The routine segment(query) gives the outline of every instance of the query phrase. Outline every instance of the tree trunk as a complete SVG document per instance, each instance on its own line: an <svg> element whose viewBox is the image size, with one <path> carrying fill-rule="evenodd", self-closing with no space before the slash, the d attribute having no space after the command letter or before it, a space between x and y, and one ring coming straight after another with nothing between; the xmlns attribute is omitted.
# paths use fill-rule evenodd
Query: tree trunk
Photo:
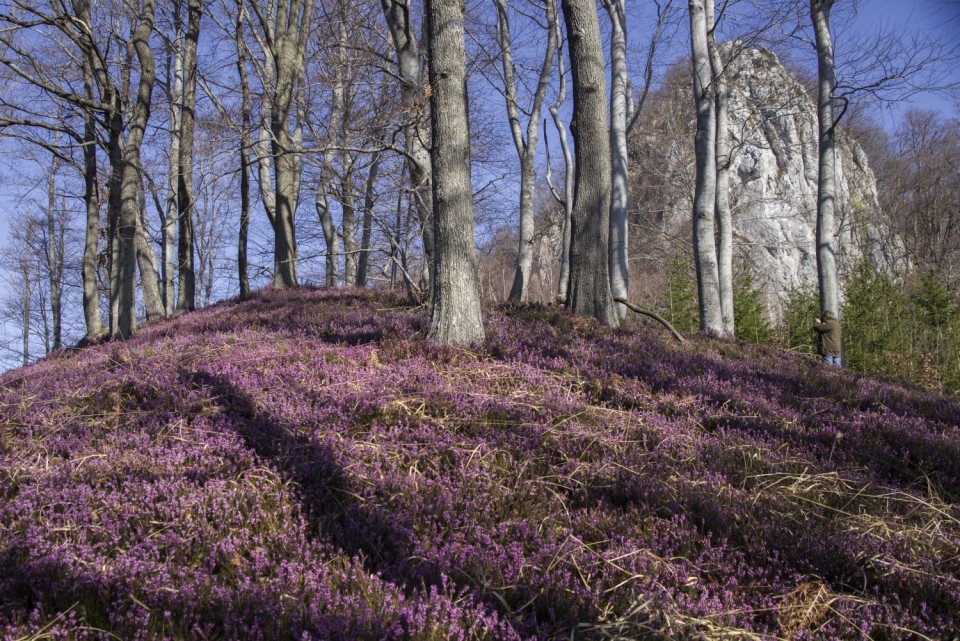
<svg viewBox="0 0 960 641"><path fill-rule="evenodd" d="M431 99L434 234L436 242L433 273L433 308L431 328L432 339L443 344L469 345L483 342L484 334L481 314L472 201L469 128L467 108L464 32L464 0L427 0L426 5L429 52L429 77L432 90Z"/></svg>
<svg viewBox="0 0 960 641"><path fill-rule="evenodd" d="M20 262L21 276L23 284L22 324L22 365L26 367L29 363L30 352L29 347L32 288L30 262L30 251L32 231L32 226L29 217L25 223L25 235Z"/></svg>
<svg viewBox="0 0 960 641"><path fill-rule="evenodd" d="M610 326L619 326L610 288L609 267L609 227L611 171L604 60L596 6L592 0L563 0L563 8L570 45L570 58L573 86L573 130L576 153L575 190L571 231L570 284L567 307L578 315L591 316Z"/></svg>
<svg viewBox="0 0 960 641"><path fill-rule="evenodd" d="M534 195L536 184L536 150L541 109L551 74L557 39L556 10L555 0L546 0L546 12L548 31L548 39L526 127L525 135L521 128L511 37L508 12L505 0L495 0L497 8L497 28L504 77L506 108L514 143L520 162L519 231L518 253L513 284L509 296L511 302L527 302L528 291L533 259L533 245L535 228L534 213Z"/></svg>
<svg viewBox="0 0 960 641"><path fill-rule="evenodd" d="M733 243L732 220L729 191L730 151L730 135L728 127L728 103L729 93L723 61L715 39L714 0L706 0L705 12L708 23L708 46L714 91L716 124L715 139L716 173L715 210L717 225L718 261L718 273L723 335L732 339L735 335L735 311L733 305Z"/></svg>
<svg viewBox="0 0 960 641"><path fill-rule="evenodd" d="M153 242L147 233L146 218L145 191L142 187L139 191L140 203L138 210L138 220L136 246L138 266L141 278L142 298L148 320L166 317L160 284L161 279L156 266L156 253L153 247Z"/></svg>
<svg viewBox="0 0 960 641"><path fill-rule="evenodd" d="M62 314L63 254L63 239L62 235L63 227L62 221L57 221L56 204L56 176L59 162L54 153L47 181L46 241L46 258L49 288L50 292L50 305L52 324L52 350L59 350L62 346Z"/></svg>
<svg viewBox="0 0 960 641"><path fill-rule="evenodd" d="M89 341L99 336L103 330L103 325L100 307L97 273L98 244L100 227L99 212L99 197L97 185L97 163L96 116L87 110L84 114L84 141L83 145L84 163L83 169L84 185L84 201L86 212L85 239L82 263L83 297L83 304L86 333L85 338ZM92 66L85 53L83 66L85 95L91 100L94 95L94 80Z"/></svg>
<svg viewBox="0 0 960 641"><path fill-rule="evenodd" d="M329 197L326 191L327 187L325 179L322 175L315 196L315 207L324 237L326 254L325 269L325 287L337 287L339 282L338 243L338 235L335 223L329 207Z"/></svg>
<svg viewBox="0 0 960 641"><path fill-rule="evenodd" d="M248 271L248 239L250 220L250 173L249 150L252 145L251 134L251 106L249 82L246 67L247 62L246 47L243 37L244 19L244 0L237 0L237 18L235 31L237 55L237 66L240 83L241 101L240 180L240 192L241 206L238 237L238 265L239 291L241 299L247 299L250 294Z"/></svg>
<svg viewBox="0 0 960 641"><path fill-rule="evenodd" d="M177 300L177 311L193 311L196 305L196 273L194 253L194 212L195 200L193 180L193 155L194 145L197 63L197 50L201 18L202 0L188 0L188 16L183 61L184 80L181 119L178 177L178 271L179 286Z"/></svg>
<svg viewBox="0 0 960 641"><path fill-rule="evenodd" d="M140 75L136 99L131 116L123 152L123 167L120 190L119 252L120 268L120 289L118 299L118 317L116 338L128 339L136 329L135 285L136 269L136 237L140 213L138 194L140 182L140 150L150 113L152 93L155 77L155 63L149 40L152 32L155 6L154 0L144 0L132 41L140 67Z"/></svg>
<svg viewBox="0 0 960 641"><path fill-rule="evenodd" d="M556 129L561 146L561 150L564 161L564 189L562 197L557 194L550 181L550 169L549 148L547 155L547 178L555 197L563 208L563 221L562 244L557 295L558 300L565 303L568 295L570 272L571 230L572 222L572 212L574 197L574 173L573 160L569 145L566 128L560 115L560 111L566 99L566 75L562 47L558 43L557 52L557 58L559 81L559 89L557 98L554 104L550 106L549 110ZM559 36L559 24L556 28Z"/></svg>
<svg viewBox="0 0 960 641"><path fill-rule="evenodd" d="M292 14L294 23L276 34L276 46L277 75L275 92L271 107L271 148L274 158L274 177L276 204L274 227L276 266L274 285L281 288L297 287L298 283L297 264L297 247L295 233L295 217L299 194L299 173L300 165L297 158L299 151L288 129L295 90L302 74L304 55L312 5L312 0L304 2L304 16ZM292 11L300 7L300 2L290 0ZM297 18L301 19L301 24L297 25Z"/></svg>
<svg viewBox="0 0 960 641"><path fill-rule="evenodd" d="M122 131L122 117L118 99L115 95L111 100L113 108L109 117L108 152L110 167L108 182L108 209L107 213L108 231L108 264L110 291L109 312L109 336L115 339L119 334L120 302L120 247L119 234L121 205L122 201L121 188L124 161L121 141Z"/></svg>
<svg viewBox="0 0 960 641"><path fill-rule="evenodd" d="M268 128L260 128L256 147L257 155L258 185L262 203L272 228L275 225L276 217L276 199L270 167L271 156L269 139L270 135ZM268 96L263 97L264 104L261 105L261 112L266 111L266 117L269 121L269 103ZM276 257L274 267L276 272Z"/></svg>
<svg viewBox="0 0 960 641"><path fill-rule="evenodd" d="M353 181L353 158L345 158L343 162L343 175L339 192L342 216L341 225L344 255L344 284L348 287L356 286L357 264L357 244L355 240L355 197Z"/></svg>
<svg viewBox="0 0 960 641"><path fill-rule="evenodd" d="M830 311L839 317L840 307L837 267L837 249L835 237L835 218L837 157L835 143L835 126L833 108L833 93L836 82L835 77L834 52L829 23L833 0L810 0L811 19L815 30L818 61L818 112L819 134L819 161L816 238L819 292L821 312Z"/></svg>
<svg viewBox="0 0 960 641"><path fill-rule="evenodd" d="M175 289L174 274L179 264L176 254L178 243L179 185L180 147L182 120L183 76L183 34L181 10L182 2L178 0L173 6L174 18L174 35L172 44L168 44L168 100L170 108L170 142L168 172L168 191L165 215L163 219L162 246L163 294L165 308L167 315L173 315L177 308L177 299Z"/></svg>
<svg viewBox="0 0 960 641"><path fill-rule="evenodd" d="M612 156L611 206L610 215L610 247L609 264L612 296L616 298L628 298L629 287L628 243L629 239L628 220L629 172L627 142L629 87L626 57L626 17L623 0L603 0L611 23L611 70L610 141ZM615 303L619 319L626 319L627 307L621 303Z"/></svg>
<svg viewBox="0 0 960 641"><path fill-rule="evenodd" d="M432 281L429 272L433 264L434 247L433 204L430 181L432 176L431 154L423 131L428 103L421 76L418 44L410 22L410 0L381 0L381 5L395 48L399 70L402 103L405 116L403 128L406 159L418 217L422 230L425 268L428 272L424 280L429 288Z"/></svg>
<svg viewBox="0 0 960 641"><path fill-rule="evenodd" d="M693 221L693 239L697 277L701 331L722 334L723 328L715 231L716 180L716 157L715 153L716 131L715 106L712 82L712 75L707 40L707 22L704 0L689 0L689 10L694 87L694 95L697 113L697 129L695 138L696 170Z"/></svg>
<svg viewBox="0 0 960 641"><path fill-rule="evenodd" d="M325 282L326 287L337 287L339 280L338 234L329 203L329 195L332 190L334 172L335 148L340 136L345 91L344 66L341 62L346 45L344 31L340 30L338 34L336 61L333 83L331 89L331 103L325 143L326 147L321 157L321 163L319 181L315 197L315 206L323 233L326 247Z"/></svg>
<svg viewBox="0 0 960 641"><path fill-rule="evenodd" d="M356 283L358 287L366 287L368 279L368 270L373 218L373 209L375 202L375 188L379 173L379 169L382 156L381 152L377 151L373 155L366 182L360 249L358 260Z"/></svg>
<svg viewBox="0 0 960 641"><path fill-rule="evenodd" d="M299 158L302 146L299 133L291 134L289 127L296 94L303 75L308 36L311 30L312 0L277 0L275 5L271 4L266 12L261 4L252 2L249 6L256 15L263 32L261 42L266 60L263 65L264 77L260 79L265 89L261 111L264 125L269 125L269 133L261 131L258 153L261 194L274 231L274 285L281 288L296 287L298 283L297 266L297 246L295 234L295 218L299 195L301 164ZM273 190L269 189L269 160L273 158ZM268 136L271 151L267 154L266 145Z"/></svg>

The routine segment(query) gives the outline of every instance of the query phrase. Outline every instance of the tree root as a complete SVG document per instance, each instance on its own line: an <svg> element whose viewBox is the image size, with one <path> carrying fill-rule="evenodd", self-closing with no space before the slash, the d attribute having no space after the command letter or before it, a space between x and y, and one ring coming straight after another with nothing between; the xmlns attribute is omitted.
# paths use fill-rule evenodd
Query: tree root
<svg viewBox="0 0 960 641"><path fill-rule="evenodd" d="M635 312L653 319L665 326L679 342L684 343L687 342L680 333L666 320L656 313L639 307L631 303L627 299L618 297L613 300L624 305Z"/></svg>

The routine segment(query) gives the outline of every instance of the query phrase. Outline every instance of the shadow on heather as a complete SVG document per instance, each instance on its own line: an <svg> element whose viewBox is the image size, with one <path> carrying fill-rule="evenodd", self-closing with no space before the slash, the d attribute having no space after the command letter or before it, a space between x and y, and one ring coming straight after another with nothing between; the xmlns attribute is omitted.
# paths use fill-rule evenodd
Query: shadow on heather
<svg viewBox="0 0 960 641"><path fill-rule="evenodd" d="M224 376L195 371L180 373L183 384L205 391L230 419L235 431L259 457L275 466L297 489L305 515L318 536L322 536L351 556L362 559L366 570L400 586L409 592L428 586L441 586L441 569L419 560L412 560L415 544L415 533L395 525L387 511L366 508L357 498L357 489L351 486L334 444L321 433L298 432L295 426L282 425L265 418L252 399Z"/></svg>

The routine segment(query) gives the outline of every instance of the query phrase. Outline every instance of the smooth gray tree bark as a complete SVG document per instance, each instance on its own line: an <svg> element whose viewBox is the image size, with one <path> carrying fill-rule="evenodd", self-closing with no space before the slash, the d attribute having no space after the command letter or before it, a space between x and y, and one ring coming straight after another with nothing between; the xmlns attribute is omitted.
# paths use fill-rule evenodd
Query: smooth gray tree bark
<svg viewBox="0 0 960 641"><path fill-rule="evenodd" d="M178 266L177 251L178 241L177 237L179 208L179 170L181 159L180 151L182 102L183 98L183 23L181 10L182 0L173 3L173 37L167 44L167 73L166 86L170 115L170 121L167 201L162 223L162 269L164 305L167 315L173 315L177 307L177 297L175 287L175 275Z"/></svg>
<svg viewBox="0 0 960 641"><path fill-rule="evenodd" d="M616 298L628 298L629 276L628 251L629 239L628 221L629 171L627 143L629 84L626 56L626 37L627 33L626 14L623 0L602 0L611 24L610 39L611 75L610 138L612 166L610 226L610 242L609 265L612 295ZM626 318L627 308L623 303L616 303L618 318Z"/></svg>
<svg viewBox="0 0 960 641"><path fill-rule="evenodd" d="M315 207L324 237L325 245L325 286L336 287L339 283L339 236L330 206L329 199L333 188L335 152L341 129L346 82L343 65L338 64L345 54L346 41L344 32L338 29L338 40L336 48L336 63L331 91L331 102L326 134L324 138L326 146L321 156L321 165L317 188L315 194Z"/></svg>
<svg viewBox="0 0 960 641"><path fill-rule="evenodd" d="M381 5L394 45L397 60L404 116L403 127L407 166L417 214L422 230L426 286L430 287L433 281L429 273L432 268L434 251L433 207L432 190L430 183L432 176L431 154L426 130L429 102L422 79L418 43L410 19L410 0L381 0ZM432 300L428 291L427 299Z"/></svg>
<svg viewBox="0 0 960 641"><path fill-rule="evenodd" d="M835 235L836 177L837 168L836 133L833 106L833 95L836 84L835 74L834 51L829 23L830 13L835 0L810 0L810 14L815 32L818 63L818 112L819 146L816 246L820 306L821 312L830 311L839 317L840 307L837 267L837 248Z"/></svg>
<svg viewBox="0 0 960 641"><path fill-rule="evenodd" d="M732 339L735 334L735 319L733 281L733 239L729 179L731 152L728 111L729 95L724 63L715 39L715 0L706 0L705 11L707 22L707 42L710 59L715 105L715 140L716 172L715 211L717 226L718 273L723 335Z"/></svg>
<svg viewBox="0 0 960 641"><path fill-rule="evenodd" d="M253 143L251 132L252 117L250 88L247 70L247 47L243 36L245 21L244 0L237 0L237 17L235 25L235 44L237 52L237 67L240 84L241 100L240 161L240 191L241 207L239 224L237 257L238 261L239 292L241 299L247 299L250 294L248 267L248 241L250 221L250 176L251 166L249 153Z"/></svg>
<svg viewBox="0 0 960 641"><path fill-rule="evenodd" d="M694 93L697 115L697 127L695 139L696 171L693 219L693 240L696 268L701 332L722 334L723 326L715 229L716 181L716 124L712 69L708 49L707 20L704 0L689 0L689 11Z"/></svg>
<svg viewBox="0 0 960 641"><path fill-rule="evenodd" d="M32 291L32 271L30 263L30 256L33 234L32 223L28 218L25 223L23 247L18 266L23 284L22 319L22 366L28 366L30 357L30 335Z"/></svg>
<svg viewBox="0 0 960 641"><path fill-rule="evenodd" d="M99 197L97 179L98 166L97 155L96 117L90 109L84 111L83 157L84 201L86 213L84 249L82 261L83 306L86 331L85 338L89 341L96 339L103 331L103 323L100 307L100 300L97 273L98 245L100 228L99 211ZM85 52L83 60L84 94L90 101L94 101L94 85L93 66Z"/></svg>
<svg viewBox="0 0 960 641"><path fill-rule="evenodd" d="M361 231L360 252L358 257L356 283L357 287L367 287L368 279L373 219L373 209L376 198L376 183L378 179L383 152L377 151L373 155L368 172L364 194L364 204Z"/></svg>
<svg viewBox="0 0 960 641"><path fill-rule="evenodd" d="M145 213L146 209L146 190L141 186L138 195L139 204L136 243L137 261L140 277L143 307L144 306L148 321L166 317L162 293L162 279L157 269L156 253L154 249L153 242L148 233Z"/></svg>
<svg viewBox="0 0 960 641"><path fill-rule="evenodd" d="M194 138L196 118L197 51L201 19L202 0L188 0L187 6L188 16L184 42L183 63L183 89L179 144L178 183L178 247L177 256L179 284L176 307L177 311L192 311L196 305L196 271L194 251L194 211L195 203L193 171Z"/></svg>
<svg viewBox="0 0 960 641"><path fill-rule="evenodd" d="M56 201L56 179L59 163L58 154L53 154L49 173L47 177L46 238L46 264L50 297L49 304L51 312L52 328L52 349L56 350L62 348L62 313L65 228L65 221L58 219Z"/></svg>
<svg viewBox="0 0 960 641"><path fill-rule="evenodd" d="M611 164L604 59L596 6L593 0L563 0L562 4L570 47L570 58L572 78L573 116L571 128L574 138L576 155L575 190L571 221L570 282L566 306L578 315L591 316L610 326L616 327L619 323L611 293L609 273L609 231Z"/></svg>
<svg viewBox="0 0 960 641"><path fill-rule="evenodd" d="M519 228L518 253L514 279L509 296L509 301L522 303L527 301L533 258L533 245L535 228L534 211L534 196L536 184L536 150L541 110L549 83L557 44L556 0L546 0L547 41L537 83L529 110L525 110L528 119L524 131L521 127L519 106L517 100L517 85L508 10L505 0L495 0L497 15L497 31L501 54L501 59L507 115L515 147L520 163Z"/></svg>
<svg viewBox="0 0 960 641"><path fill-rule="evenodd" d="M267 58L265 66L272 69L272 81L267 89L269 104L270 152L273 159L275 209L273 219L275 250L275 264L274 285L281 288L296 287L298 283L297 262L297 246L295 232L295 216L298 202L301 166L298 157L301 152L296 136L289 129L297 86L301 83L314 0L276 0L276 6L267 12L255 2L251 5L264 32L264 52Z"/></svg>
<svg viewBox="0 0 960 641"><path fill-rule="evenodd" d="M554 197L563 208L562 241L557 296L558 301L565 303L568 295L570 274L570 258L572 215L574 196L574 170L573 157L569 147L568 135L560 111L566 100L566 75L562 48L562 44L558 44L557 55L559 82L559 89L556 101L548 108L559 138L564 165L564 183L562 196L552 184L549 151L547 149L547 180Z"/></svg>
<svg viewBox="0 0 960 641"><path fill-rule="evenodd" d="M355 160L351 154L344 152L341 158L342 173L338 194L341 209L341 234L343 243L344 261L344 282L345 286L351 287L356 285L358 247L355 237L356 216L355 211L355 200L357 196L354 186L354 166Z"/></svg>
<svg viewBox="0 0 960 641"><path fill-rule="evenodd" d="M431 338L436 342L454 345L470 345L482 342L484 338L481 310L472 198L469 128L466 87L464 12L464 0L426 0L427 32L429 47L429 79L432 90L431 99L433 225L435 244L433 269Z"/></svg>
<svg viewBox="0 0 960 641"><path fill-rule="evenodd" d="M136 271L136 243L140 212L138 193L140 189L141 175L140 151L150 114L153 87L155 80L155 62L149 40L154 24L155 5L154 0L143 0L138 17L139 21L131 40L140 68L140 75L137 88L135 103L132 109L122 156L122 172L120 190L120 212L118 226L119 252L119 292L117 297L118 313L115 338L130 338L136 329L136 304L135 293Z"/></svg>

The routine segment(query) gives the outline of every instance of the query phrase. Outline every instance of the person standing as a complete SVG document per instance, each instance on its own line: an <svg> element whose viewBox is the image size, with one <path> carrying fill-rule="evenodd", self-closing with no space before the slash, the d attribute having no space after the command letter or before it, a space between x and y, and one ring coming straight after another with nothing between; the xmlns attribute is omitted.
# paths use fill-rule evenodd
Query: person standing
<svg viewBox="0 0 960 641"><path fill-rule="evenodd" d="M824 361L829 364L841 368L841 330L839 321L835 314L828 310L823 312L820 318L816 320L813 329L818 333L819 341L819 349Z"/></svg>

